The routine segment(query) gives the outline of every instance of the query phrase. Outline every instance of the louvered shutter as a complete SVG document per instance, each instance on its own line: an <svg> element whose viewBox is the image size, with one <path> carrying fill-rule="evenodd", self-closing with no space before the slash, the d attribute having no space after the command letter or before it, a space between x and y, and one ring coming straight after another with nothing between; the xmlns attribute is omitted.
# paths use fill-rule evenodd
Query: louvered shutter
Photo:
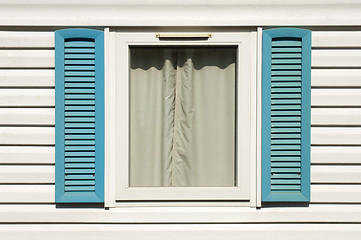
<svg viewBox="0 0 361 240"><path fill-rule="evenodd" d="M267 202L308 202L310 198L310 109L311 49L311 30L282 28L263 31L262 103L262 201Z"/></svg>
<svg viewBox="0 0 361 240"><path fill-rule="evenodd" d="M55 106L56 118L55 125L56 139L55 143L56 159L56 203L73 203L77 202L88 203L95 203L104 202L104 36L102 31L87 29L69 29L55 32L55 95L56 101Z"/></svg>

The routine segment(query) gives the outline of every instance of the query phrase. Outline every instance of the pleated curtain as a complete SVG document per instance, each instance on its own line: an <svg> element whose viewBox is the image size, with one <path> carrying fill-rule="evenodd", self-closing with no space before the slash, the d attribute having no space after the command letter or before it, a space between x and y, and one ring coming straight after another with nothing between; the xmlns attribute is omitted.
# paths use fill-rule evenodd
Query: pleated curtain
<svg viewBox="0 0 361 240"><path fill-rule="evenodd" d="M198 187L235 186L235 153L236 109L236 48L226 47L131 47L130 52L130 177L130 187Z"/></svg>

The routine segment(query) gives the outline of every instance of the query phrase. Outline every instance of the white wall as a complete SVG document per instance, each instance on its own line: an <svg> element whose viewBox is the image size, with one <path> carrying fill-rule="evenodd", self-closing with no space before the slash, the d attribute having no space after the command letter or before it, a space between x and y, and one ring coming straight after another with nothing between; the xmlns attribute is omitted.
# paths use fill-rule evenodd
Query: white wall
<svg viewBox="0 0 361 240"><path fill-rule="evenodd" d="M290 26L294 25L305 26L361 26L361 4L359 0L244 0L171 0L101 0L31 0L1 0L0 5L0 25L5 26L131 26Z"/></svg>
<svg viewBox="0 0 361 240"><path fill-rule="evenodd" d="M258 239L266 237L270 239L318 239L340 239L347 236L347 239L359 239L361 232L361 52L361 28L357 31L313 30L312 81L311 101L312 109L311 205L303 207L271 207L259 209L244 207L121 207L108 210L87 208L56 208L54 201L54 56L54 32L38 28L31 31L25 29L10 31L7 27L7 31L0 31L0 233L1 239L63 239L64 237L82 239L144 239L231 239Z"/></svg>

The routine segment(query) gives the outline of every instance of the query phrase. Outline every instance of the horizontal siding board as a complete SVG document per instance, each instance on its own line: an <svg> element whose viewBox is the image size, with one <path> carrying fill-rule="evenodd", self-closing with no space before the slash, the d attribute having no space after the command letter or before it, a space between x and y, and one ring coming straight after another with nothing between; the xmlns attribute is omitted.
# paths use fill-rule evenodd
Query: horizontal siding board
<svg viewBox="0 0 361 240"><path fill-rule="evenodd" d="M54 183L55 181L54 174L55 170L54 166L8 166L0 165L0 184L9 184L7 183L15 184L13 183L20 184L26 183L33 184L39 184Z"/></svg>
<svg viewBox="0 0 361 240"><path fill-rule="evenodd" d="M331 185L319 184L315 185L315 184L311 185L311 203L361 203L361 185L351 185L337 184ZM329 211L334 211L333 209Z"/></svg>
<svg viewBox="0 0 361 240"><path fill-rule="evenodd" d="M54 203L55 199L55 185L31 185L25 184L27 185L0 185L0 203ZM0 216L2 212L6 212L4 210L0 210Z"/></svg>
<svg viewBox="0 0 361 240"><path fill-rule="evenodd" d="M361 65L361 49L316 49L312 50L312 67L360 67Z"/></svg>
<svg viewBox="0 0 361 240"><path fill-rule="evenodd" d="M0 127L0 145L55 145L55 131L54 127Z"/></svg>
<svg viewBox="0 0 361 240"><path fill-rule="evenodd" d="M217 240L225 238L231 240L238 240L240 235L245 239L253 240L260 239L264 239L266 235L268 240L289 240L291 235L293 240L314 239L321 239L336 240L341 239L347 235L348 240L356 239L360 236L361 231L358 225L347 224L320 224L316 227L311 224L300 224L302 225L287 224L271 225L262 223L257 225L251 224L204 224L200 225L190 224L156 224L144 224L140 225L134 224L123 225L105 224L100 225L80 224L75 225L67 224L58 225L54 224L25 225L17 224L6 226L0 226L0 232L5 239L16 239L39 240L50 239L54 240L73 239L75 235L77 240L117 239L121 236L122 239L132 240L141 239L151 239L166 240L171 239L175 240L194 239L200 239Z"/></svg>
<svg viewBox="0 0 361 240"><path fill-rule="evenodd" d="M42 146L38 147L32 146L0 146L0 164L55 164L55 147L46 147Z"/></svg>
<svg viewBox="0 0 361 240"><path fill-rule="evenodd" d="M311 72L311 83L312 87L361 87L361 69L312 69Z"/></svg>
<svg viewBox="0 0 361 240"><path fill-rule="evenodd" d="M361 145L361 127L312 127L311 130L311 144L318 145Z"/></svg>
<svg viewBox="0 0 361 240"><path fill-rule="evenodd" d="M311 106L360 106L361 108L361 89L312 89L311 92Z"/></svg>
<svg viewBox="0 0 361 240"><path fill-rule="evenodd" d="M312 109L311 110L311 124L314 125L342 125L340 126L349 125L361 125L361 108L314 108Z"/></svg>
<svg viewBox="0 0 361 240"><path fill-rule="evenodd" d="M35 125L33 126L40 125L55 125L55 108L0 108L0 125Z"/></svg>
<svg viewBox="0 0 361 240"><path fill-rule="evenodd" d="M311 163L314 164L361 164L361 147L346 147L336 146L338 147L332 146L312 146L311 149Z"/></svg>
<svg viewBox="0 0 361 240"><path fill-rule="evenodd" d="M246 207L175 207L144 207L140 208L130 207L110 208L108 211L100 208L58 208L52 204L19 204L15 205L7 204L2 204L0 207L0 223L68 223L70 218L72 223L159 223L211 223L218 223L222 222L227 223L284 223L307 223L311 222L320 223L331 223L350 222L361 223L361 205L329 204L319 204L315 205L311 204L307 207L282 207L264 208L258 209Z"/></svg>
<svg viewBox="0 0 361 240"><path fill-rule="evenodd" d="M361 166L342 166L338 165L334 166L327 166L320 165L316 166L311 166L311 183L350 183L350 184L354 183L361 184Z"/></svg>
<svg viewBox="0 0 361 240"><path fill-rule="evenodd" d="M54 70L50 69L0 69L0 87L43 87L41 88L48 87L54 87L54 83L55 75Z"/></svg>
<svg viewBox="0 0 361 240"><path fill-rule="evenodd" d="M54 48L54 32L50 31L51 32L31 31L1 31L0 38L0 48Z"/></svg>
<svg viewBox="0 0 361 240"><path fill-rule="evenodd" d="M54 50L0 50L0 68L54 68Z"/></svg>
<svg viewBox="0 0 361 240"><path fill-rule="evenodd" d="M54 89L0 89L0 107L15 106L35 106L50 107L54 107L55 101L55 93Z"/></svg>
<svg viewBox="0 0 361 240"><path fill-rule="evenodd" d="M42 184L47 183L51 184L54 183L54 166L0 166L0 184L12 183L13 184L25 184L23 183L32 184L40 183ZM361 183L361 166L311 166L311 182L320 184L321 183L333 184L334 183ZM319 194L317 191L325 192L324 189L330 189L331 193L335 191L331 187L338 188L338 185L313 185L315 190L311 195L312 198L313 193ZM361 185L342 185L347 189L354 188L355 196L358 196L357 191L361 191ZM345 202L355 202L361 202L361 199L350 198L352 199L344 199ZM325 199L321 200L324 202L335 202L337 198L335 195L333 198ZM28 202L28 197L23 200ZM318 186L325 186L325 188L317 187ZM327 192L328 197L332 195ZM70 168L68 172L72 172Z"/></svg>
<svg viewBox="0 0 361 240"><path fill-rule="evenodd" d="M358 40L361 39L361 31L313 31L312 34L312 47L321 48L357 48L361 47L361 42Z"/></svg>

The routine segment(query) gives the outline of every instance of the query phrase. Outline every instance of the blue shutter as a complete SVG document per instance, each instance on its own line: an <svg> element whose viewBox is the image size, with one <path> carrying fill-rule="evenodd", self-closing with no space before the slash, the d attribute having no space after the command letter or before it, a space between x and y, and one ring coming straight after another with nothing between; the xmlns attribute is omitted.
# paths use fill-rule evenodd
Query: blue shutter
<svg viewBox="0 0 361 240"><path fill-rule="evenodd" d="M70 29L68 30L60 30L55 32L55 109L56 116L55 125L56 138L55 143L56 167L56 203L99 203L104 202L104 36L102 31L86 29Z"/></svg>
<svg viewBox="0 0 361 240"><path fill-rule="evenodd" d="M310 104L311 88L310 84L311 76L311 30L283 28L263 31L263 53L262 96L262 201L267 202L309 202L310 198Z"/></svg>

